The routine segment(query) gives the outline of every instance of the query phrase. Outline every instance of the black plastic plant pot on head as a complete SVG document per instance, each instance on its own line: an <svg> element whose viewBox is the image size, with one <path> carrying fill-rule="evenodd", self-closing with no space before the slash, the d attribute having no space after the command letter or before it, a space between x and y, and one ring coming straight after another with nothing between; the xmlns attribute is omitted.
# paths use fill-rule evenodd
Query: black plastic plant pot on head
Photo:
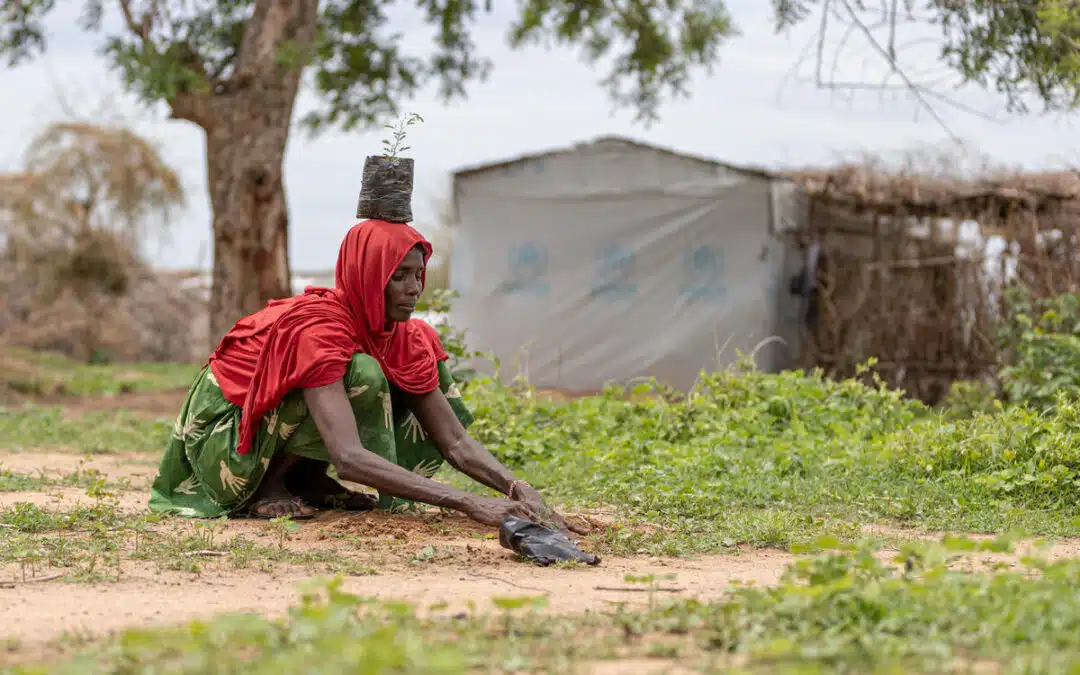
<svg viewBox="0 0 1080 675"><path fill-rule="evenodd" d="M365 161L360 195L356 216L363 219L383 220L389 222L408 223L412 221L411 201L414 179L414 161L410 158L393 158L382 156L368 156Z"/></svg>
<svg viewBox="0 0 1080 675"><path fill-rule="evenodd" d="M577 561L590 565L597 565L600 561L600 557L590 554L584 553L562 532L548 528L530 521L509 516L503 522L499 530L499 539L500 545L516 553L528 561L546 566L562 561Z"/></svg>

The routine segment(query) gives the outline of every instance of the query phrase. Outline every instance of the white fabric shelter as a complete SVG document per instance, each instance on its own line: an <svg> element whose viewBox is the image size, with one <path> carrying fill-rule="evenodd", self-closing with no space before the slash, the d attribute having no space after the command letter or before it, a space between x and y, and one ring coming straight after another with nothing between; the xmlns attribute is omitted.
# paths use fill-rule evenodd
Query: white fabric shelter
<svg viewBox="0 0 1080 675"><path fill-rule="evenodd" d="M619 138L605 138L566 149L460 171L454 174L454 206L457 219L451 268L451 285L461 296L452 308L451 323L465 331L469 346L498 356L504 379L524 374L534 386L577 392L595 392L608 383L652 376L681 390L690 388L700 371L721 368L773 335L785 339L789 346L772 343L757 352L758 367L775 370L785 366L796 331L798 307L787 287L800 262L774 234L781 228L799 225L792 185L767 173L688 156Z"/></svg>

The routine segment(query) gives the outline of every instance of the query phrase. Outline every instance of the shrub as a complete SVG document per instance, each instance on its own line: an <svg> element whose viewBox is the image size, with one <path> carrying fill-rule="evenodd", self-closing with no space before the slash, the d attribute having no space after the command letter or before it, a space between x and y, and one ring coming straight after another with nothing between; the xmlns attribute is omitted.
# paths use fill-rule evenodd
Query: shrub
<svg viewBox="0 0 1080 675"><path fill-rule="evenodd" d="M1080 394L1080 297L1069 293L1036 300L1023 286L1010 289L1005 296L1009 319L999 333L1004 365L999 374L1004 395L1010 403L1028 405L1038 409L1052 409L1061 394L1071 399Z"/></svg>

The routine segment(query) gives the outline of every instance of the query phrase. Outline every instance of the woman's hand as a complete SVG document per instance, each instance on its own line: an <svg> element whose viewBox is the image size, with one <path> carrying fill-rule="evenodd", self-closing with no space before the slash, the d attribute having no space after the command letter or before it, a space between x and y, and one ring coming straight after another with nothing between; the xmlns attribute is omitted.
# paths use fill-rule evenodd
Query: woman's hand
<svg viewBox="0 0 1080 675"><path fill-rule="evenodd" d="M535 522L540 522L541 514L533 504L525 502L501 498L474 497L468 501L462 511L466 515L476 521L484 524L499 527L507 517L512 516Z"/></svg>
<svg viewBox="0 0 1080 675"><path fill-rule="evenodd" d="M546 525L550 524L564 531L568 530L579 535L589 534L585 530L568 524L566 520L553 509L546 505L538 491L529 484L520 481L516 482L512 491L512 499L531 506L540 514L541 520L535 522Z"/></svg>

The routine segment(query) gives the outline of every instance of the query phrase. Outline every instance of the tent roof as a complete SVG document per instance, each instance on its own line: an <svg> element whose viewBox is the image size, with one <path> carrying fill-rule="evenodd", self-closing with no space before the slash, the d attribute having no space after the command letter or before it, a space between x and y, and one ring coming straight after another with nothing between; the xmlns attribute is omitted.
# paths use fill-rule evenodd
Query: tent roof
<svg viewBox="0 0 1080 675"><path fill-rule="evenodd" d="M618 144L667 154L735 172L759 178L770 179L783 177L764 168L741 166L698 155L680 152L660 146L641 142L617 135L605 135L589 141L578 142L571 146L526 154L511 158L465 167L453 172L452 177L455 182L459 179L473 176L486 171L510 166L522 162L551 157L557 155L570 153L604 144Z"/></svg>

